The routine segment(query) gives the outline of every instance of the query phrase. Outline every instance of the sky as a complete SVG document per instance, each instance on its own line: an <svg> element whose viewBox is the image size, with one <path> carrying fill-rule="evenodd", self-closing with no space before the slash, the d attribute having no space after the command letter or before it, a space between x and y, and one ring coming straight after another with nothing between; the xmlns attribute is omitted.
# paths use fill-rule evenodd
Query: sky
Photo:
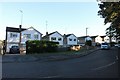
<svg viewBox="0 0 120 80"><path fill-rule="evenodd" d="M99 17L97 11L100 10L96 1L82 1L76 2L78 1L68 2L70 1L63 2L59 2L52 0L51 2L47 2L47 0L44 1L46 2L39 1L35 1L29 2L31 1L23 2L16 2L14 1L8 2L5 0L7 2L0 2L0 40L4 40L5 39L6 31L6 26L11 27L16 27L18 28L21 23L21 18L22 20L22 28L28 28L32 26L33 27L43 34L43 37L46 33L47 30L49 34L50 33L56 31L57 31L63 35L64 34L70 34L72 33L78 37L87 35L86 34L86 28L89 28L87 29L87 33L89 36L104 35L105 35L105 32L106 28L110 25L104 25L104 19ZM21 9L22 11L22 12L20 11ZM46 26L47 23L47 28ZM22 16L23 14L23 18Z"/></svg>

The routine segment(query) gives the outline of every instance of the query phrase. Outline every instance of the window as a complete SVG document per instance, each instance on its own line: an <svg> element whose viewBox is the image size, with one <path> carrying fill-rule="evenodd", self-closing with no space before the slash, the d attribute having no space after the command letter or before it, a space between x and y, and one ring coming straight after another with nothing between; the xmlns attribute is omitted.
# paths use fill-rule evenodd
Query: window
<svg viewBox="0 0 120 80"><path fill-rule="evenodd" d="M51 40L56 40L56 37L51 37Z"/></svg>
<svg viewBox="0 0 120 80"><path fill-rule="evenodd" d="M13 37L17 37L17 34L15 33L10 33L10 37L13 38Z"/></svg>
<svg viewBox="0 0 120 80"><path fill-rule="evenodd" d="M38 34L35 34L34 37L36 39L38 39Z"/></svg>
<svg viewBox="0 0 120 80"><path fill-rule="evenodd" d="M31 39L31 34L24 34L25 39L26 38Z"/></svg>
<svg viewBox="0 0 120 80"><path fill-rule="evenodd" d="M69 37L69 41L72 41L71 37L70 39Z"/></svg>
<svg viewBox="0 0 120 80"><path fill-rule="evenodd" d="M73 40L76 41L76 39Z"/></svg>
<svg viewBox="0 0 120 80"><path fill-rule="evenodd" d="M63 38L58 38L58 41L61 41L62 39Z"/></svg>

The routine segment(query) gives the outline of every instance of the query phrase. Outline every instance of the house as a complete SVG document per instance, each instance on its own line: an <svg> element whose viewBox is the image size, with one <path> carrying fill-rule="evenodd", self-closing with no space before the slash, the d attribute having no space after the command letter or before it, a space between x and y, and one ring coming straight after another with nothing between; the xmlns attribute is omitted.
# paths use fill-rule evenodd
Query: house
<svg viewBox="0 0 120 80"><path fill-rule="evenodd" d="M78 37L78 44L82 46L84 46L86 41L87 40L91 40L92 42L92 38L89 36L80 36L82 37Z"/></svg>
<svg viewBox="0 0 120 80"><path fill-rule="evenodd" d="M42 40L52 41L55 42L59 42L59 45L62 46L63 44L63 37L59 32L55 31L56 32L53 32L49 34L48 35L48 31L44 37L42 37Z"/></svg>
<svg viewBox="0 0 120 80"><path fill-rule="evenodd" d="M27 29L19 27L20 28L10 27L6 27L6 41L5 39L6 43L5 41L6 48L6 52L9 52L9 49L12 48L10 47L14 45L19 46L20 42L20 29L21 31L21 46L23 47L24 46L25 47L26 46L25 42L28 40L41 40L42 34L38 31L32 27L31 27Z"/></svg>
<svg viewBox="0 0 120 80"><path fill-rule="evenodd" d="M64 46L66 46L77 45L78 44L78 40L76 36L73 34L69 34L65 35L64 33Z"/></svg>
<svg viewBox="0 0 120 80"><path fill-rule="evenodd" d="M82 46L86 45L85 44L85 40L86 36L80 36L82 37L78 37L78 44Z"/></svg>
<svg viewBox="0 0 120 80"><path fill-rule="evenodd" d="M3 45L3 40L0 40L0 54L3 54L3 47L4 43Z"/></svg>
<svg viewBox="0 0 120 80"><path fill-rule="evenodd" d="M110 38L107 36L105 37L104 38L104 42L110 43L108 42L110 42Z"/></svg>
<svg viewBox="0 0 120 80"><path fill-rule="evenodd" d="M95 42L99 44L100 44L104 41L103 40L101 36L98 36L95 38Z"/></svg>

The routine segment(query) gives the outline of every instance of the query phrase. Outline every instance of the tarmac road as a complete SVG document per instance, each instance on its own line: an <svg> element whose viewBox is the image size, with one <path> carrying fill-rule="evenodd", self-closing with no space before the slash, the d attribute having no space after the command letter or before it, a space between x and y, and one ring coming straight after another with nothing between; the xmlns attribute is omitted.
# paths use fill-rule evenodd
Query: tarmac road
<svg viewBox="0 0 120 80"><path fill-rule="evenodd" d="M39 61L29 62L21 62L7 63L3 63L2 66L2 77L5 78L118 78L118 49L116 48L112 48L109 50L100 50L93 52L93 53L83 57L66 60L60 61L53 61L43 62Z"/></svg>

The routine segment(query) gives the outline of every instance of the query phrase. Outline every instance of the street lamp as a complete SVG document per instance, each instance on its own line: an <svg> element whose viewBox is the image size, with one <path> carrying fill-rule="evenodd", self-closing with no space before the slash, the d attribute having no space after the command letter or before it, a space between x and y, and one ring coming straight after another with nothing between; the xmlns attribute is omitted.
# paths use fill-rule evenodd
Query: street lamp
<svg viewBox="0 0 120 80"><path fill-rule="evenodd" d="M89 28L86 28L86 37L85 41L87 41L87 29Z"/></svg>
<svg viewBox="0 0 120 80"><path fill-rule="evenodd" d="M87 29L89 28L86 28L86 38L87 36Z"/></svg>
<svg viewBox="0 0 120 80"><path fill-rule="evenodd" d="M22 24L23 16L23 12L24 11L20 10L21 14L21 26Z"/></svg>
<svg viewBox="0 0 120 80"><path fill-rule="evenodd" d="M20 10L21 16L21 24L19 25L20 37L19 44L20 50L20 54L21 52L21 36L22 24L23 16L23 12L24 11Z"/></svg>

